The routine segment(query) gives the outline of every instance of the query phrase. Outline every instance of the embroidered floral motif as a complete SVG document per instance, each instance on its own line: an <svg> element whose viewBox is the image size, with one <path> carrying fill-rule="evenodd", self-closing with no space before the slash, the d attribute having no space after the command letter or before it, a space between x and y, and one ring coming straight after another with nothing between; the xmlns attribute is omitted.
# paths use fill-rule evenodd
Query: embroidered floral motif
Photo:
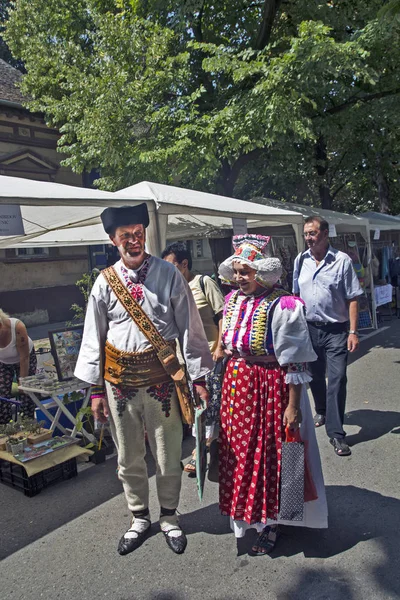
<svg viewBox="0 0 400 600"><path fill-rule="evenodd" d="M160 402L162 406L162 411L164 412L166 417L170 417L171 403L171 397L173 392L174 384L170 382L164 382L166 383L157 384L150 387L145 391L151 396Z"/></svg>
<svg viewBox="0 0 400 600"><path fill-rule="evenodd" d="M129 388L123 387L118 387L110 384L113 392L114 398L116 402L118 414L119 417L122 417L125 410L128 402L133 400L139 391L139 389L130 387Z"/></svg>
<svg viewBox="0 0 400 600"><path fill-rule="evenodd" d="M150 261L150 256L144 260L144 261L138 273L138 281L134 282L130 279L127 268L122 265L121 268L121 272L126 286L128 290L131 295L137 302L141 302L144 298L143 288L143 284L146 278L149 269Z"/></svg>
<svg viewBox="0 0 400 600"><path fill-rule="evenodd" d="M288 373L293 373L302 372L306 371L306 363L289 363L288 368Z"/></svg>

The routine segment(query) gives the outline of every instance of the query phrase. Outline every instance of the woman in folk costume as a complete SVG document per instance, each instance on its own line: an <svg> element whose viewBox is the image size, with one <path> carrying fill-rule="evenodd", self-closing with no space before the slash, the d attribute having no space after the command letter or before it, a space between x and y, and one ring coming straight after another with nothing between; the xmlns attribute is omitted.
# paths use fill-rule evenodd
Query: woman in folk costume
<svg viewBox="0 0 400 600"><path fill-rule="evenodd" d="M236 284L239 288L226 296L223 325L223 342L229 357L223 383L221 410L220 453L220 509L222 514L229 515L236 537L242 537L249 527L257 528L259 535L251 551L255 554L266 554L273 549L279 534L278 524L323 528L327 527L327 510L325 492L318 448L305 383L310 381L306 363L316 359L309 337L303 301L291 296L277 285L282 269L280 260L266 256L269 237L248 234L233 237L235 253L220 265L219 274L223 281ZM287 426L292 432L300 428L301 438L305 442L306 464L314 483L312 496L308 489L304 496L315 499L305 502L302 521L286 521L280 518L281 460L282 444Z"/></svg>

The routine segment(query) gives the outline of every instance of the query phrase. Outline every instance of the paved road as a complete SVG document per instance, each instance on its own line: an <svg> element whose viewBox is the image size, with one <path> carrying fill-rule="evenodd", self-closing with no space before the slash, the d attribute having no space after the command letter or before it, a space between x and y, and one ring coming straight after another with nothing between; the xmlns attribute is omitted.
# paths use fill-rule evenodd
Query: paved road
<svg viewBox="0 0 400 600"><path fill-rule="evenodd" d="M176 556L168 549L155 523L151 536L141 549L126 557L119 557L115 549L118 538L123 533L129 517L115 472L115 459L84 471L74 480L57 485L30 499L15 490L0 485L0 521L2 562L0 566L1 600L30 600L62 598L129 600L237 600L259 598L263 600L386 600L398 598L400 586L399 542L400 520L399 482L399 448L400 320L393 320L387 329L364 341L358 356L349 366L349 398L346 430L353 445L353 454L349 459L335 456L323 430L317 432L322 456L330 514L330 528L324 532L286 528L273 556L252 558L247 554L252 532L238 544L230 532L226 518L219 516L217 504L217 486L209 483L202 505L197 501L194 480L184 479L181 506L183 524L188 534L189 544L184 556ZM151 478L151 507L153 519L157 519L153 462L149 459ZM188 439L184 442L183 456L189 456L192 441Z"/></svg>

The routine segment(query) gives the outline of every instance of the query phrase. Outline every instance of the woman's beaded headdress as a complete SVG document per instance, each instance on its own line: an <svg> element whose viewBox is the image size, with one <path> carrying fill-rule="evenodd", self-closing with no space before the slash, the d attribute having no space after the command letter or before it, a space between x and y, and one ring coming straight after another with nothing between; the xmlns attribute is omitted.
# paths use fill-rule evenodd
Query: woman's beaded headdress
<svg viewBox="0 0 400 600"><path fill-rule="evenodd" d="M264 287L270 287L278 282L282 273L282 267L279 259L268 256L267 249L270 237L261 235L248 233L246 234L234 236L232 241L234 250L234 254L224 261L219 268L219 276L222 281L230 284L234 283L234 279L233 262L237 261L248 266L257 271L256 278L257 283Z"/></svg>

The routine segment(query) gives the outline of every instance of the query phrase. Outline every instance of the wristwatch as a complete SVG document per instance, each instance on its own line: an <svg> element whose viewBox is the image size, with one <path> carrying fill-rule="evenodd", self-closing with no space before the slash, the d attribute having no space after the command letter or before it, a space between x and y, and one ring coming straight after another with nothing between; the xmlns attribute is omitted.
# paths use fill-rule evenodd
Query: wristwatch
<svg viewBox="0 0 400 600"><path fill-rule="evenodd" d="M353 334L357 336L358 336L358 331L354 330L349 330L348 334Z"/></svg>

